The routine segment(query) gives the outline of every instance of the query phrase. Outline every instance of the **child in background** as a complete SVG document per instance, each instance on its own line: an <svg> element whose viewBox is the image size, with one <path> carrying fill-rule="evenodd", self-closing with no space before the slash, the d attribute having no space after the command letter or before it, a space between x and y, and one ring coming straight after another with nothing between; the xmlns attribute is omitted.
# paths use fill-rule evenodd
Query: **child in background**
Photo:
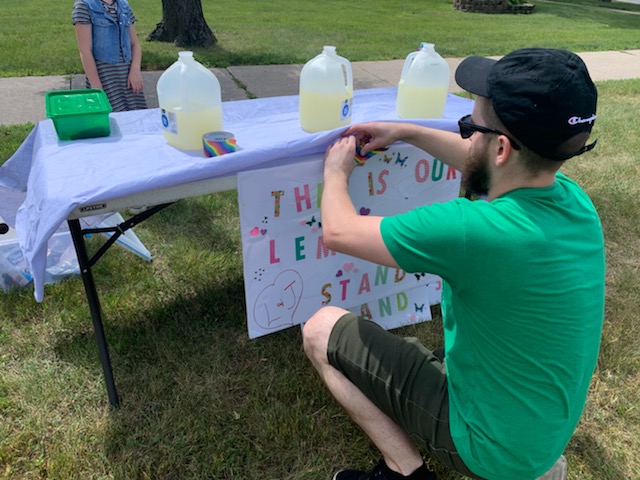
<svg viewBox="0 0 640 480"><path fill-rule="evenodd" d="M72 19L75 27L80 56L85 74L87 88L100 88L104 90L114 111L125 111L148 108L143 92L143 83L141 73L141 48L134 26L136 19L126 0L76 0L73 8Z"/></svg>

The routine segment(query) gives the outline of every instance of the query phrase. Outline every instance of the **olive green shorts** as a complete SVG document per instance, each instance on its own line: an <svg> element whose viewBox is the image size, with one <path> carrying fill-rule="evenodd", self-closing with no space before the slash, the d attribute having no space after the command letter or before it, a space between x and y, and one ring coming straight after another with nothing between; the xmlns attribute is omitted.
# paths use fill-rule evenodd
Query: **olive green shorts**
<svg viewBox="0 0 640 480"><path fill-rule="evenodd" d="M379 408L402 428L420 446L427 449L432 458L458 472L472 478L478 478L471 473L458 454L450 434L448 391L444 364L415 338L403 338L386 331L372 321L358 319L354 314L345 314L335 325L330 335L327 355L331 365L342 373Z"/></svg>

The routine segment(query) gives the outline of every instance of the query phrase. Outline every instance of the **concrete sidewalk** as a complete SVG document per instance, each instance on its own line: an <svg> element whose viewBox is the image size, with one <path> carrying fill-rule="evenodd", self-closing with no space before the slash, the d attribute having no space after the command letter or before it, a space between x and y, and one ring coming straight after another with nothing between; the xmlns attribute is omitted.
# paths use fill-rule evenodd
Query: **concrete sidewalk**
<svg viewBox="0 0 640 480"><path fill-rule="evenodd" d="M29 122L34 123L46 119L44 100L46 91L84 88L84 75L71 76L56 76L9 78L0 78L0 124L6 125ZM238 66L212 70L220 81L223 101L298 94L299 73L303 65L266 65L262 66ZM594 81L640 78L640 50L593 52L579 54L586 64ZM355 89L396 86L399 81L404 59L370 62L352 62ZM150 108L156 108L158 104L155 86L162 71L143 72L147 102ZM453 72L462 59L452 58L447 60L451 68L452 76L450 91L455 92L459 90L453 79Z"/></svg>

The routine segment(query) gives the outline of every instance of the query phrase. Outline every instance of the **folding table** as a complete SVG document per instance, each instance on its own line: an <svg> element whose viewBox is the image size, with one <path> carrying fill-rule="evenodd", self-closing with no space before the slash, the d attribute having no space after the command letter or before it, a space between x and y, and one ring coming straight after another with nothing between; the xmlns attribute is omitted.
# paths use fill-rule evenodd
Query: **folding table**
<svg viewBox="0 0 640 480"><path fill-rule="evenodd" d="M155 109L110 114L111 135L107 137L72 141L59 141L51 120L40 121L16 152L0 169L0 185L25 190L27 195L16 216L15 226L20 244L34 278L34 296L38 302L44 299L43 281L46 262L47 241L63 222L68 222L78 257L106 382L109 402L115 406L119 404L92 271L92 267L120 234L179 199L236 188L236 174L243 171L286 165L308 156L322 156L328 144L338 138L344 128L315 134L306 133L298 125L298 96L289 96L227 102L223 104L223 128L236 136L238 152L208 159L200 152L184 152L168 145L161 134L160 111ZM79 219L91 215L119 211L128 207L153 206L110 230L113 235L92 258L88 257L83 238L84 234L103 230L82 229ZM357 90L354 97L352 123L377 120L400 121L395 113L396 88ZM416 123L457 132L457 119L469 113L473 104L471 100L449 95L444 118L417 121Z"/></svg>

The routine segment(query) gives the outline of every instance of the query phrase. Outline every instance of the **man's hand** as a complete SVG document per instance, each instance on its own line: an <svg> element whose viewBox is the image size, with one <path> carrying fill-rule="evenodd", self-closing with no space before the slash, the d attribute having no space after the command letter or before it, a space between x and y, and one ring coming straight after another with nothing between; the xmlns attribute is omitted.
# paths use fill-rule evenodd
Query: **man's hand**
<svg viewBox="0 0 640 480"><path fill-rule="evenodd" d="M349 194L349 179L353 171L358 164L355 157L357 139L353 136L344 136L327 148L325 156L324 175L324 183L321 199L321 211L324 245L333 250L383 265L396 267L397 265L385 245L380 232L380 224L382 217L371 215L362 216L357 213Z"/></svg>
<svg viewBox="0 0 640 480"><path fill-rule="evenodd" d="M406 142L423 150L457 170L462 171L467 158L470 144L468 140L462 139L458 133L428 127L410 123L398 122L372 122L353 125L344 132L342 136L355 136L357 144L360 148L360 155L365 156L372 151L383 149L398 141Z"/></svg>
<svg viewBox="0 0 640 480"><path fill-rule="evenodd" d="M348 179L356 166L358 165L355 160L356 148L356 139L353 135L339 139L327 148L325 155L325 164L324 168L325 176L330 175L343 175Z"/></svg>
<svg viewBox="0 0 640 480"><path fill-rule="evenodd" d="M401 130L404 126L404 124L387 122L371 122L368 123L353 125L343 133L343 136L355 136L357 145L361 147L360 154L365 155L373 150L384 148L400 139L401 135Z"/></svg>

